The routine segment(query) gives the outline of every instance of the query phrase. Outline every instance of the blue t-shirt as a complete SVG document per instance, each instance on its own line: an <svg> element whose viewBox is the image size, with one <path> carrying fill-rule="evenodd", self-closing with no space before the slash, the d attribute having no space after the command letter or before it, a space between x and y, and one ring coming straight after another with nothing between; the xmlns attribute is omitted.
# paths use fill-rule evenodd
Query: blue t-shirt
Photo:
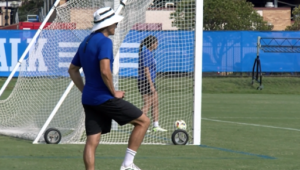
<svg viewBox="0 0 300 170"><path fill-rule="evenodd" d="M144 73L145 67L148 67L150 72L152 82L155 83L156 73L156 61L154 57L154 52L151 52L149 49L145 48L144 48L141 53L139 57L138 70L138 80L147 80L146 74Z"/></svg>
<svg viewBox="0 0 300 170"><path fill-rule="evenodd" d="M113 96L104 82L101 76L100 69L100 60L105 59L110 59L110 67L112 71L112 68L114 59L113 56L113 45L111 39L107 38L101 33L92 33L91 35L87 36L84 40L80 45L76 54L72 61L72 64L79 67L82 67L85 75L85 83L84 88L82 94L82 103L88 105L98 105L103 103L112 98ZM89 42L86 44L87 40Z"/></svg>

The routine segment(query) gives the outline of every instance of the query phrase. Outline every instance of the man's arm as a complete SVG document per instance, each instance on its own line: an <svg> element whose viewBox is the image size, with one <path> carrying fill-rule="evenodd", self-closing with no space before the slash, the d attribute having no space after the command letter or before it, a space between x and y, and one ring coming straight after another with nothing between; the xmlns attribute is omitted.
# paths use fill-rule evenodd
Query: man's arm
<svg viewBox="0 0 300 170"><path fill-rule="evenodd" d="M117 98L123 98L124 96L124 92L122 91L115 91L115 87L114 89L112 74L110 66L110 60L108 59L103 59L101 60L100 61L100 70L101 76L105 84L108 88L112 95Z"/></svg>
<svg viewBox="0 0 300 170"><path fill-rule="evenodd" d="M84 87L84 84L82 78L80 74L80 71L79 71L81 67L76 66L72 64L71 63L68 71L68 72L72 80L78 89L82 92Z"/></svg>
<svg viewBox="0 0 300 170"><path fill-rule="evenodd" d="M115 96L115 88L114 90L112 75L110 67L110 60L108 59L104 59L100 60L100 70L101 76L105 84L108 88L113 96Z"/></svg>

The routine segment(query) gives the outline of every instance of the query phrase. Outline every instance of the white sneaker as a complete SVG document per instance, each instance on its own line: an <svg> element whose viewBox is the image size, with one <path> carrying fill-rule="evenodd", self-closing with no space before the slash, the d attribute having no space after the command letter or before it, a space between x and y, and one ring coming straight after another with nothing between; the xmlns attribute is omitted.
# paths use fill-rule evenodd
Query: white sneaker
<svg viewBox="0 0 300 170"><path fill-rule="evenodd" d="M120 170L142 170L133 163L132 164L126 167L123 166L122 165Z"/></svg>
<svg viewBox="0 0 300 170"><path fill-rule="evenodd" d="M168 130L164 129L159 126L158 127L154 127L153 130L153 132L158 132L156 131L164 132Z"/></svg>

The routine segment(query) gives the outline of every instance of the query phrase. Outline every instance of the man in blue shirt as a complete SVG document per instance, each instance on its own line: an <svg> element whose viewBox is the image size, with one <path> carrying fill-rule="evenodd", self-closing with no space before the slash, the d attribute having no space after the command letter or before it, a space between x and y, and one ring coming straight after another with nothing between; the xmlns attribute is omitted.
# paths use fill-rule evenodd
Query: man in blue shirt
<svg viewBox="0 0 300 170"><path fill-rule="evenodd" d="M140 145L149 126L150 122L149 118L142 113L142 111L130 103L122 99L125 95L125 91L117 91L114 89L112 75L112 65L114 60L113 55L113 45L111 39L108 38L109 35L114 35L116 26L124 17L115 14L113 9L106 7L98 10L94 13L94 26L91 34L84 39L75 55L69 68L69 74L74 83L82 93L82 102L86 116L85 123L87 139L84 151L84 161L86 170L94 170L95 154L96 149L100 141L101 134L109 133L111 128L111 123L113 118L119 125L123 125L130 123L134 125L134 128L131 134L123 163L122 162L121 170L140 170L137 166L133 164L135 154ZM82 66L85 76L85 84L84 84L79 70Z"/></svg>

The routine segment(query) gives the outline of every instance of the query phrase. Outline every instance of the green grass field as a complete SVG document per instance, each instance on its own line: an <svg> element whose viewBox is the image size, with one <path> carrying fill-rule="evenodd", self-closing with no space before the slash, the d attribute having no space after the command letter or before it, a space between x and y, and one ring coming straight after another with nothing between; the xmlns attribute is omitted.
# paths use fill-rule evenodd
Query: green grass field
<svg viewBox="0 0 300 170"><path fill-rule="evenodd" d="M134 162L144 170L180 170L185 169L202 170L300 170L300 107L299 103L300 99L300 78L270 78L268 77L264 79L264 89L261 91L256 90L257 84L252 86L250 78L203 78L202 113L202 123L201 146L179 146L167 145L163 146L147 145L142 145ZM4 136L0 136L0 170L30 170L34 169L53 170L80 170L84 169L82 159L83 145L33 145L30 141ZM119 169L125 153L126 145L99 145L96 157L96 169L101 170L108 170ZM10 85L5 93L0 99L5 99L13 88L15 80ZM0 80L1 86L4 80Z"/></svg>

